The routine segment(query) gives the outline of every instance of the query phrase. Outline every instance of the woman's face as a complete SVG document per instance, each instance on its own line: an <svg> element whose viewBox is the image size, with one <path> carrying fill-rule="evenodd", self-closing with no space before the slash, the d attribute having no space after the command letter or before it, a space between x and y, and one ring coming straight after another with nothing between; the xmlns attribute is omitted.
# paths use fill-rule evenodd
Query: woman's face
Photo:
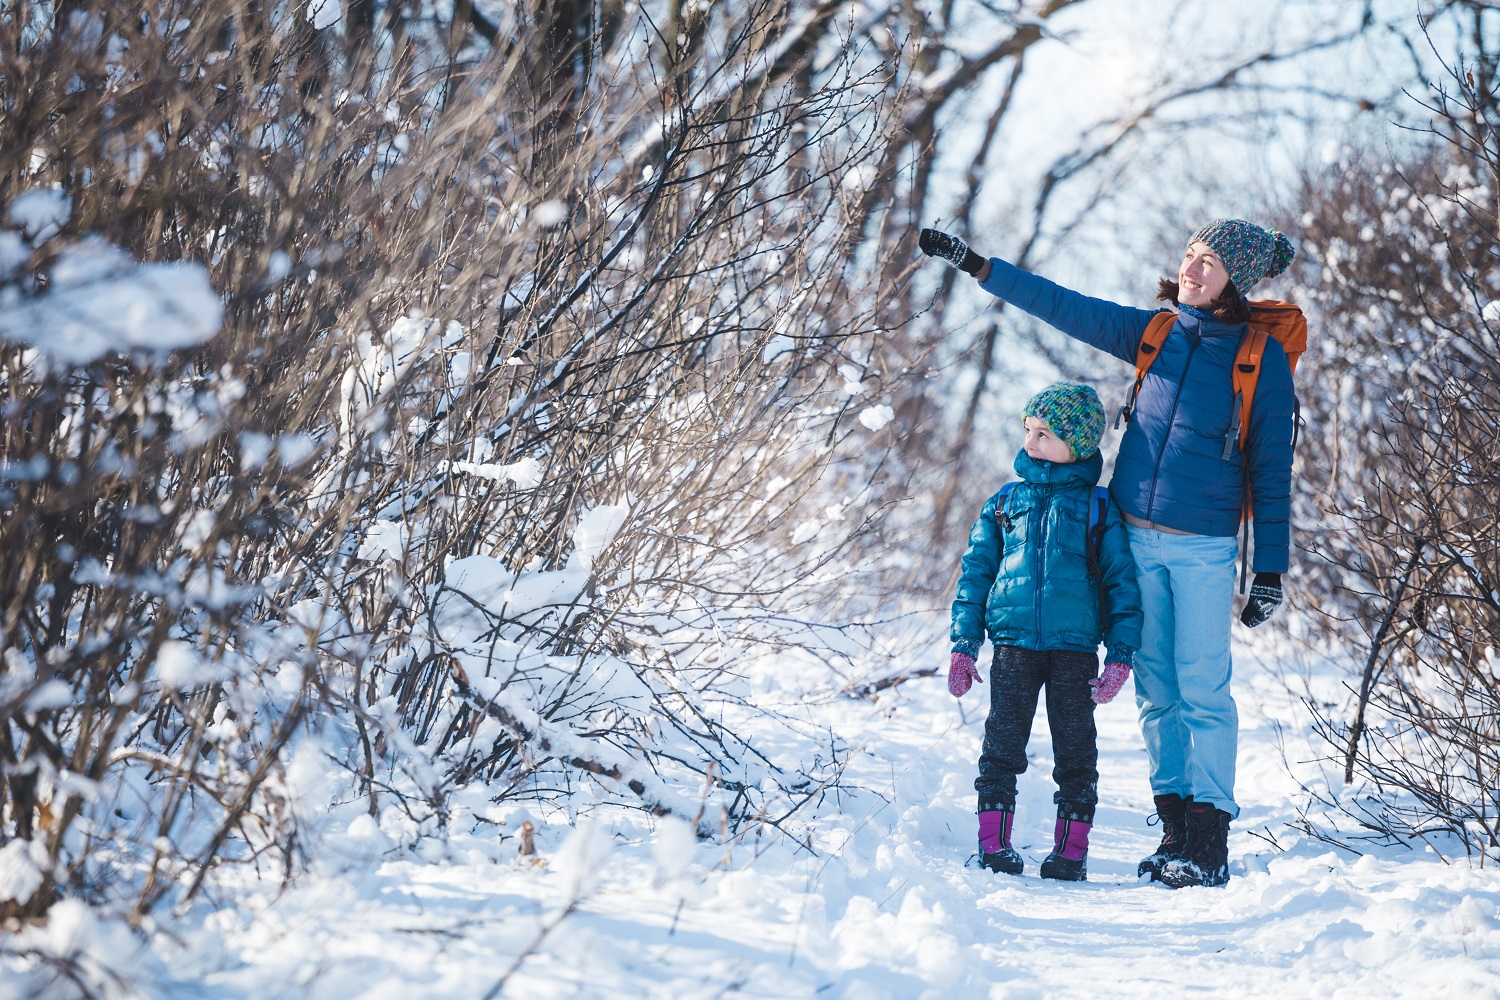
<svg viewBox="0 0 1500 1000"><path fill-rule="evenodd" d="M1179 268L1178 281L1179 288L1178 299L1180 304L1201 308L1207 307L1223 292L1229 281L1223 262L1219 256L1203 242L1199 241L1190 245Z"/></svg>

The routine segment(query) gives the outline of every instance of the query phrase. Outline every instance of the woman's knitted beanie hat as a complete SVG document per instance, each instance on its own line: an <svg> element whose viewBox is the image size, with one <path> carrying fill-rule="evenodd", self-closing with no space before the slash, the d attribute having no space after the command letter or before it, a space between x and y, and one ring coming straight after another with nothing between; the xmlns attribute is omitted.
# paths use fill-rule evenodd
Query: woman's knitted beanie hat
<svg viewBox="0 0 1500 1000"><path fill-rule="evenodd" d="M1079 383L1060 381L1046 387L1030 399L1022 411L1023 418L1034 417L1045 421L1059 438L1068 445L1075 459L1086 459L1097 453L1106 420L1104 409L1098 395L1091 387Z"/></svg>
<svg viewBox="0 0 1500 1000"><path fill-rule="evenodd" d="M1189 245L1201 241L1210 247L1223 261L1230 281L1243 297L1254 284L1265 278L1277 276L1285 271L1295 257L1295 249L1287 235L1273 229L1267 230L1243 220L1234 219L1213 221L1199 230L1190 238Z"/></svg>

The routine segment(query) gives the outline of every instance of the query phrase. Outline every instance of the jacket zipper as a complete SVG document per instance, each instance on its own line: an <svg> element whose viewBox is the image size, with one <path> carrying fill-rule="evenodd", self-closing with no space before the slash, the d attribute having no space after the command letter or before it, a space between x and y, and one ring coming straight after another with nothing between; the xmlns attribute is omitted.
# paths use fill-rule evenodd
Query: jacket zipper
<svg viewBox="0 0 1500 1000"><path fill-rule="evenodd" d="M1035 522L1030 533L1036 540L1035 547L1037 571L1034 580L1034 601L1035 639L1039 647L1043 640L1042 619L1042 600L1043 582L1046 578L1045 555L1045 530L1047 509L1052 505L1052 483L1037 488L1045 491L1042 502L1034 504L1033 518Z"/></svg>
<svg viewBox="0 0 1500 1000"><path fill-rule="evenodd" d="M1202 339L1201 333L1192 342L1169 412L1162 441L1159 447L1153 470L1145 517L1146 521L1154 521L1154 498L1159 478L1159 471L1179 403L1181 395L1187 382L1188 370Z"/></svg>

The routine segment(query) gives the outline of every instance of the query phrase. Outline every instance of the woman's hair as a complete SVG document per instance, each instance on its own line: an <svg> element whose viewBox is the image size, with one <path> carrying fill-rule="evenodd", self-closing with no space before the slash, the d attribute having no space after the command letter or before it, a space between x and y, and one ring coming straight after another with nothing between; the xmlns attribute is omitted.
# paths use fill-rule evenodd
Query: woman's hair
<svg viewBox="0 0 1500 1000"><path fill-rule="evenodd" d="M1219 320L1228 323L1247 323L1251 317L1247 302L1230 281L1216 298L1209 304L1206 310ZM1179 285L1177 281L1163 277L1158 280L1157 299L1178 306Z"/></svg>

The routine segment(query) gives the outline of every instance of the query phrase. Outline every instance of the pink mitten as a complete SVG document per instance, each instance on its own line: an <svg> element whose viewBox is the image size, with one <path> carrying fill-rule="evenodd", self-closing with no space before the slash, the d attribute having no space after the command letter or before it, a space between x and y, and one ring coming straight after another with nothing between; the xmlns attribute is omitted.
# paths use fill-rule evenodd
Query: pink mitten
<svg viewBox="0 0 1500 1000"><path fill-rule="evenodd" d="M1119 692L1130 675L1131 666L1120 662L1107 662L1104 667L1102 674L1088 683L1092 689L1091 698L1097 704L1109 703Z"/></svg>
<svg viewBox="0 0 1500 1000"><path fill-rule="evenodd" d="M960 698L969 691L973 682L984 683L975 666L974 657L955 651L951 656L948 677L948 687L951 694Z"/></svg>

